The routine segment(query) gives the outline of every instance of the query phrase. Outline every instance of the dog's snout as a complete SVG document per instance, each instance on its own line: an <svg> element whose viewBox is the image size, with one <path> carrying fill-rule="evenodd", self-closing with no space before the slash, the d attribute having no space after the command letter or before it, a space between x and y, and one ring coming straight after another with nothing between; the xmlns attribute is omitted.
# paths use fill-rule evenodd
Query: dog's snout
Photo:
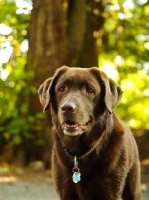
<svg viewBox="0 0 149 200"><path fill-rule="evenodd" d="M71 113L76 111L76 105L73 103L64 103L61 107L62 112L65 113Z"/></svg>

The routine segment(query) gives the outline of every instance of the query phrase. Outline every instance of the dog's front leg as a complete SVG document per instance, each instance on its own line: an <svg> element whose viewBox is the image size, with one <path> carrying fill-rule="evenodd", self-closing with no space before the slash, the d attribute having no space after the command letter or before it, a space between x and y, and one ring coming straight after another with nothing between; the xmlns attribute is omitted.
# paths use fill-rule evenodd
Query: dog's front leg
<svg viewBox="0 0 149 200"><path fill-rule="evenodd" d="M138 162L139 163L135 163L131 169L127 177L125 187L123 193L123 200L141 200L142 198L141 188L140 183L140 163Z"/></svg>

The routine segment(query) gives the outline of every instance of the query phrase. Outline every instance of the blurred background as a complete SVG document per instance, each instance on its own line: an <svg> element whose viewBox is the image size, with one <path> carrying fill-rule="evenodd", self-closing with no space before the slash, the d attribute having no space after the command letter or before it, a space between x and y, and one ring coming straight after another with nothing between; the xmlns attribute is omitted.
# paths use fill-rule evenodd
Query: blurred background
<svg viewBox="0 0 149 200"><path fill-rule="evenodd" d="M37 92L39 85L47 78L51 77L57 68L63 65L85 67L89 67L96 66L121 85L124 92L121 102L115 110L118 114L132 129L137 141L139 147L141 160L144 172L149 168L149 1L145 0L41 0L0 0L0 170L3 172L10 165L23 166L27 166L35 161L41 161L44 168L50 168L52 140L51 131L51 123L50 112L43 115Z"/></svg>

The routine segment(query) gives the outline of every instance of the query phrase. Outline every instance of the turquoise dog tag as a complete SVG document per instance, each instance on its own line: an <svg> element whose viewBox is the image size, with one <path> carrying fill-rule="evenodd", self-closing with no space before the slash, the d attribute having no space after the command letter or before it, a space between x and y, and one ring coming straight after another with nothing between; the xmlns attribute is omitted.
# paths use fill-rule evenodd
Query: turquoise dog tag
<svg viewBox="0 0 149 200"><path fill-rule="evenodd" d="M81 173L79 171L77 159L76 155L74 158L74 167L72 171L73 171L73 175L72 178L74 183L78 183L81 179Z"/></svg>
<svg viewBox="0 0 149 200"><path fill-rule="evenodd" d="M74 172L72 179L73 177L73 181L74 183L78 183L81 179L81 174L78 172Z"/></svg>

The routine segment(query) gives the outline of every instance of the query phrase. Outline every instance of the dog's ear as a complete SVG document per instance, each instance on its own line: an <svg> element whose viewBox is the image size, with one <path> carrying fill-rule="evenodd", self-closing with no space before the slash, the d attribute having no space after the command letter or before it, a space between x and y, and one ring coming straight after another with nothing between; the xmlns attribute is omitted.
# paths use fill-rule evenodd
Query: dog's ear
<svg viewBox="0 0 149 200"><path fill-rule="evenodd" d="M48 111L50 101L49 88L51 82L53 78L53 77L50 78L45 80L42 85L41 84L38 90L39 97L40 101L44 108L43 111L44 113L47 109Z"/></svg>
<svg viewBox="0 0 149 200"><path fill-rule="evenodd" d="M103 84L104 88L104 100L106 107L110 114L112 114L112 111L114 108L119 102L122 96L123 91L122 90L121 88L116 82L109 78L107 76L104 72L101 71L96 68L93 68L94 72L96 71L96 78L97 76L97 72L99 76L98 76Z"/></svg>
<svg viewBox="0 0 149 200"><path fill-rule="evenodd" d="M54 76L45 80L42 85L41 84L38 90L39 97L40 101L43 106L44 107L43 112L46 112L48 110L50 103L50 92L55 85L56 83L56 81L61 74L65 72L68 68L69 67L64 66L60 68L55 72Z"/></svg>
<svg viewBox="0 0 149 200"><path fill-rule="evenodd" d="M105 87L105 98L104 98L106 106L110 114L111 114L113 109L119 102L122 96L123 91L122 90L120 86L115 82L111 79L106 76L104 72L100 72L102 81Z"/></svg>

